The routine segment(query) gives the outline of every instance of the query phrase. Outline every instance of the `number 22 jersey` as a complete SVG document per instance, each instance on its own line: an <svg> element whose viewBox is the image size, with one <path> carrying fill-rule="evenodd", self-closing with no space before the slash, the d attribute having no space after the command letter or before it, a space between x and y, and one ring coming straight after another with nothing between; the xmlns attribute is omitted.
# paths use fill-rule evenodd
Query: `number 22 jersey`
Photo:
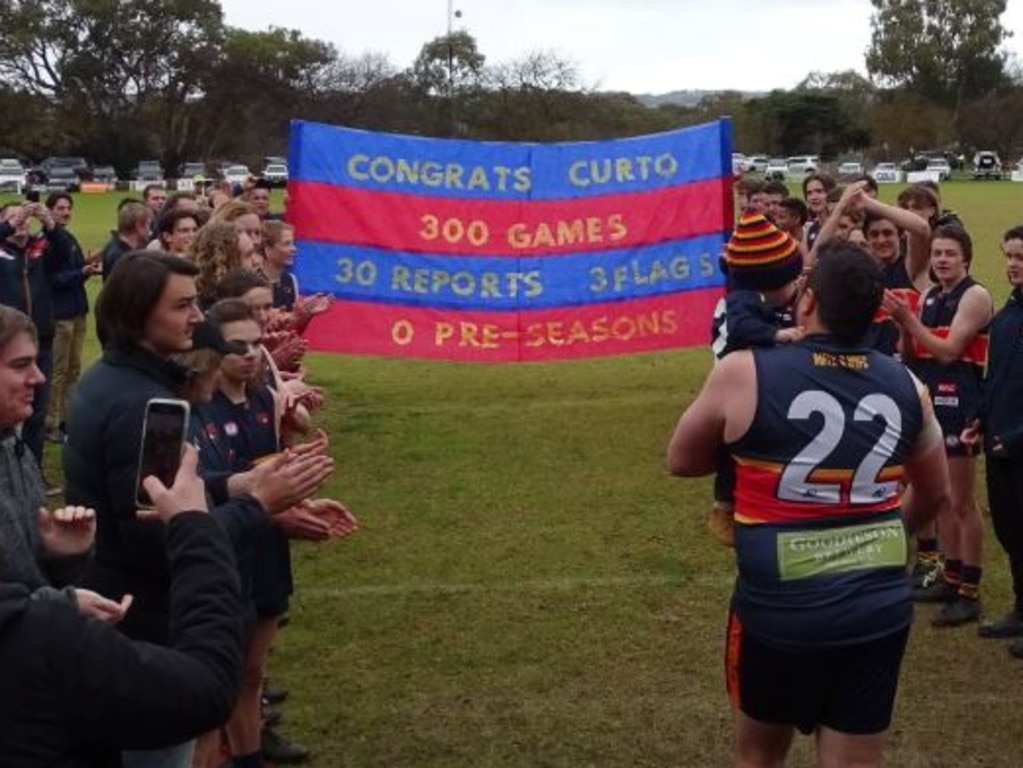
<svg viewBox="0 0 1023 768"><path fill-rule="evenodd" d="M797 649L857 644L900 630L913 619L906 571L907 543L900 510L905 459L914 446L923 424L922 390L900 362L873 350L840 344L826 336L811 336L800 343L753 351L759 400L753 422L745 435L728 447L737 463L735 505L738 576L732 608L746 630L766 642Z"/></svg>

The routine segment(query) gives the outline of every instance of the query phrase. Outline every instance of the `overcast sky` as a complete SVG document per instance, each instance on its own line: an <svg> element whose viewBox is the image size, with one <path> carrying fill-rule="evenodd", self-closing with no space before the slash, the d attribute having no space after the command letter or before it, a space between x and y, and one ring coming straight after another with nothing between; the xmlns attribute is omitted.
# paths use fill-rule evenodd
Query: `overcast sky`
<svg viewBox="0 0 1023 768"><path fill-rule="evenodd" d="M455 0L454 7L463 14L454 24L470 31L490 63L507 62L535 50L552 50L577 65L586 86L637 93L654 93L690 89L764 90L793 87L811 70L828 72L852 68L864 73L864 52L869 44L871 3L865 0L638 0ZM271 25L300 29L305 35L332 42L342 54L383 53L400 69L410 65L425 42L446 32L448 0L221 0L228 24L249 29L264 29ZM1007 47L1018 56L1023 47L1023 0L1010 0L1002 22L1017 33Z"/></svg>

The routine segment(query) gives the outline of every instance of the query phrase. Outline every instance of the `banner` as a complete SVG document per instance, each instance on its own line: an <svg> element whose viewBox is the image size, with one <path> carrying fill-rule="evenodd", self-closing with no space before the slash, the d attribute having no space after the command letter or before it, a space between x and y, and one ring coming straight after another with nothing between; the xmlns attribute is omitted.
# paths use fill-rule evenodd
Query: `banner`
<svg viewBox="0 0 1023 768"><path fill-rule="evenodd" d="M292 123L288 215L296 230L298 249L295 270L302 293L329 292L336 297L332 309L313 323L307 334L315 350L493 362L565 359L708 344L711 313L724 281L717 262L733 223L730 123L722 121L655 135L608 141L549 144L477 142L388 135L299 121Z"/></svg>

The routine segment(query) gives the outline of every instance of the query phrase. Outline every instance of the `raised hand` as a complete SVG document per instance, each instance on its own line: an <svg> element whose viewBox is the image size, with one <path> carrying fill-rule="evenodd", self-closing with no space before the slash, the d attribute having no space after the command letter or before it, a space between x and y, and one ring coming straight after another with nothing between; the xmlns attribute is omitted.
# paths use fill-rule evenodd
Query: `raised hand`
<svg viewBox="0 0 1023 768"><path fill-rule="evenodd" d="M84 554L89 550L95 538L96 522L94 510L79 506L68 506L52 511L42 508L38 510L37 523L44 550L51 556L72 556Z"/></svg>

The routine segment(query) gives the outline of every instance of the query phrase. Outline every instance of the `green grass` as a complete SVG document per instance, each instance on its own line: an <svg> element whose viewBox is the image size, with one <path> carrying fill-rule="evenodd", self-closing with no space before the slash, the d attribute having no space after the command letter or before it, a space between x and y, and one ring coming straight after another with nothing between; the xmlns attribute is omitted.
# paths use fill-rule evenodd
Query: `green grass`
<svg viewBox="0 0 1023 768"><path fill-rule="evenodd" d="M662 471L662 455L668 435L708 370L709 352L700 349L613 359L542 365L471 365L335 356L311 356L311 377L330 393L321 421L332 432L339 469L328 491L347 502L363 523L359 533L347 542L294 546L297 583L290 626L283 632L270 666L274 678L291 689L284 731L315 749L319 766L721 766L729 763L730 713L724 692L721 653L733 568L731 553L713 544L702 525L710 499L710 480L678 481ZM1023 765L1023 663L1009 659L1003 643L977 640L973 629L932 631L925 607L919 612L902 678L887 765L928 768ZM1023 219L1023 184L954 182L944 186L946 206L958 210L976 239L975 274L992 288L999 303L1007 293L998 244L1002 231ZM87 249L102 244L115 199L78 197L75 227ZM1006 561L992 536L986 546L984 600L992 614L1009 605ZM812 743L798 742L791 765L811 765Z"/></svg>

